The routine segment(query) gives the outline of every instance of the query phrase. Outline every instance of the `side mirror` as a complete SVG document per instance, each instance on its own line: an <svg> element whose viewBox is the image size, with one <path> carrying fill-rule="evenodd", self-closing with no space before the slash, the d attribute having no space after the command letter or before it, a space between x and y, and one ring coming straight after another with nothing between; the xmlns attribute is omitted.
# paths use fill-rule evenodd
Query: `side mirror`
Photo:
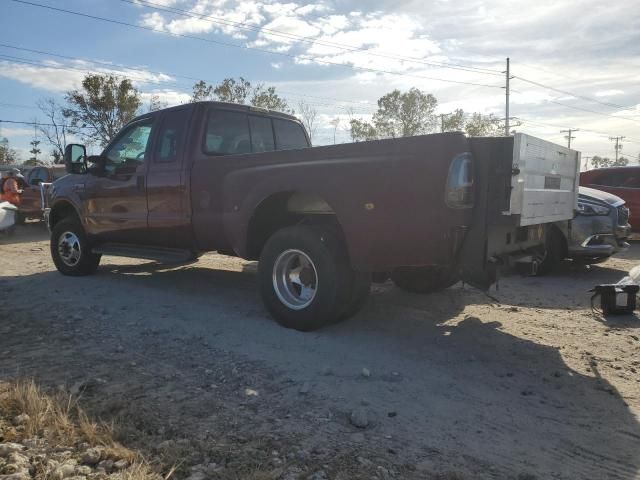
<svg viewBox="0 0 640 480"><path fill-rule="evenodd" d="M86 149L84 145L74 144L68 144L65 149L64 158L64 162L67 173L84 174L87 170L87 162Z"/></svg>

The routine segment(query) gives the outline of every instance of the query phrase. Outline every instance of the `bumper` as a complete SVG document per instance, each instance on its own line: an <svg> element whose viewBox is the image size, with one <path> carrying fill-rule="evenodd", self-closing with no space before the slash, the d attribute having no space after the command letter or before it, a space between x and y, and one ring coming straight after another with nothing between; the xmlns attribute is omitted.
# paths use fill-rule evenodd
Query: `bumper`
<svg viewBox="0 0 640 480"><path fill-rule="evenodd" d="M626 241L631 233L631 226L627 224L625 225L617 225L617 215L605 216L579 216L572 221L572 225L568 248L569 257L574 258L606 258L626 249L630 246Z"/></svg>

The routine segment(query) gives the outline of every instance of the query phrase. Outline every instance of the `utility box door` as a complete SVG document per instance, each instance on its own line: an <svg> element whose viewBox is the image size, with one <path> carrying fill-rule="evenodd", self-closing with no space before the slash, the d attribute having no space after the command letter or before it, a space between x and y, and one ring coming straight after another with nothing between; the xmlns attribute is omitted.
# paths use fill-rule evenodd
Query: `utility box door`
<svg viewBox="0 0 640 480"><path fill-rule="evenodd" d="M518 226L525 226L573 219L577 206L580 158L580 153L562 146L521 133L517 133L514 138L513 169L510 210L501 212L505 215L519 215Z"/></svg>

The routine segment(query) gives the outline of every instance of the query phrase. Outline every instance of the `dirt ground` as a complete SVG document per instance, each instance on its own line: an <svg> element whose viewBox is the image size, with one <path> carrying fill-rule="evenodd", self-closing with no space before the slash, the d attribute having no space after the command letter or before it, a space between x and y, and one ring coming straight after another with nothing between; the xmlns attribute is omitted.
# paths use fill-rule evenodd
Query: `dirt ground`
<svg viewBox="0 0 640 480"><path fill-rule="evenodd" d="M640 244L605 263L589 267L568 263L556 274L546 277L511 277L502 279L492 298L460 284L441 293L421 296L401 292L390 284L376 286L364 310L347 322L310 334L280 328L265 312L258 294L255 264L210 253L190 266L170 268L151 262L104 257L97 275L82 279L59 276L50 260L46 232L40 224L27 224L12 238L0 237L0 380L31 376L50 389L66 389L81 396L83 407L104 420L117 422L121 439L158 460L168 448L180 461L179 476L193 475L192 465L216 465L207 476L245 471L248 467L284 479L382 478L539 479L640 479L640 319L628 316L605 320L591 312L588 290L595 284L615 282L640 260ZM351 415L361 417L367 428L354 427Z"/></svg>

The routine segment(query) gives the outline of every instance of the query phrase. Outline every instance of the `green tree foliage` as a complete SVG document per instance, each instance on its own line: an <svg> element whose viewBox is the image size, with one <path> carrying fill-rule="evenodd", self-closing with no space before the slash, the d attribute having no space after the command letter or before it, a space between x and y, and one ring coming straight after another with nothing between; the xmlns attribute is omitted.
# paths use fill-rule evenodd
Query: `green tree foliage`
<svg viewBox="0 0 640 480"><path fill-rule="evenodd" d="M18 159L18 155L17 151L8 147L9 146L2 145L0 148L0 165L13 165L17 163Z"/></svg>
<svg viewBox="0 0 640 480"><path fill-rule="evenodd" d="M465 128L467 135L472 137L487 136L499 136L502 134L501 129L501 123L499 119L492 114L488 115L484 115L479 113L473 113L470 118L466 121Z"/></svg>
<svg viewBox="0 0 640 480"><path fill-rule="evenodd" d="M225 102L241 104L249 104L253 106L284 112L294 113L290 109L286 100L278 95L274 86L266 87L262 83L254 86L247 80L240 76L238 79L230 78L225 79L217 85L213 86L208 84L202 80L194 84L191 102L214 100Z"/></svg>
<svg viewBox="0 0 640 480"><path fill-rule="evenodd" d="M205 82L201 80L195 84L194 83L191 102L194 102L210 100L212 99L213 91L213 86L209 85Z"/></svg>
<svg viewBox="0 0 640 480"><path fill-rule="evenodd" d="M612 166L614 162L610 159L607 157L601 157L596 155L591 158L591 163L594 169L595 168L602 168Z"/></svg>
<svg viewBox="0 0 640 480"><path fill-rule="evenodd" d="M625 157L619 157L618 159L613 161L612 165L615 166L627 166L630 160Z"/></svg>
<svg viewBox="0 0 640 480"><path fill-rule="evenodd" d="M66 96L67 106L64 110L64 115L69 120L73 133L80 136L88 143L96 143L101 146L106 145L118 132L123 126L135 117L141 105L141 101L139 93L128 79L124 79L111 75L90 74L84 78L81 89L67 92Z"/></svg>
<svg viewBox="0 0 640 480"><path fill-rule="evenodd" d="M465 130L465 113L463 109L456 109L454 112L446 114L441 114L441 132L460 132Z"/></svg>
<svg viewBox="0 0 640 480"><path fill-rule="evenodd" d="M38 147L41 142L41 141L37 140L37 138L35 138L29 143L32 147L30 151L29 152L33 155L29 159L30 162L33 162L33 164L39 164L38 156L41 152L41 151Z"/></svg>
<svg viewBox="0 0 640 480"><path fill-rule="evenodd" d="M378 100L378 109L372 118L372 124L358 119L351 119L350 123L351 131L351 136L354 141L387 138L397 138L425 134L435 130L437 122L435 111L437 104L436 98L431 94L426 94L415 87L406 92L395 90L385 95Z"/></svg>

